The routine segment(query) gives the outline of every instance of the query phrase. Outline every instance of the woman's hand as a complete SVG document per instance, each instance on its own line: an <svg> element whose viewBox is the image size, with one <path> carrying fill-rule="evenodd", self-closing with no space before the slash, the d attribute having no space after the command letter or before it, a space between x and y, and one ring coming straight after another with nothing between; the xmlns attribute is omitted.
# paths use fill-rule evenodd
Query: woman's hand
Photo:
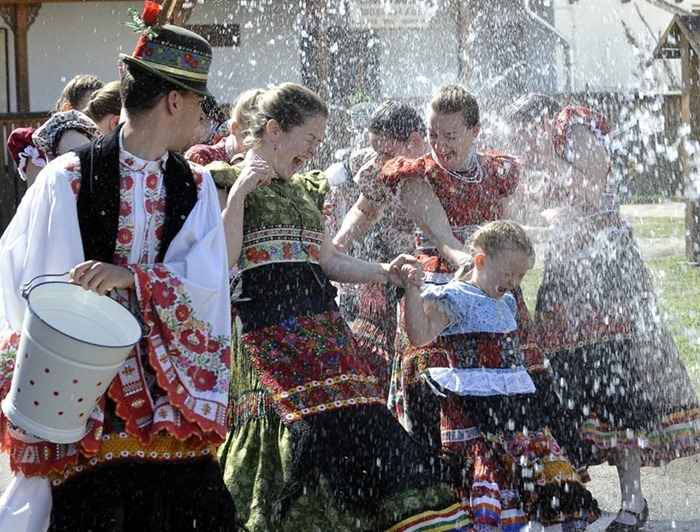
<svg viewBox="0 0 700 532"><path fill-rule="evenodd" d="M404 287L409 288L407 287L413 286L419 288L422 286L424 278L424 273L422 264L418 262L414 264L405 264L400 268L400 273Z"/></svg>
<svg viewBox="0 0 700 532"><path fill-rule="evenodd" d="M200 165L205 166L206 164L201 154L197 153L192 153L187 157L190 162L193 162Z"/></svg>
<svg viewBox="0 0 700 532"><path fill-rule="evenodd" d="M272 170L268 163L261 161L250 161L245 167L231 189L229 195L241 195L246 196L258 186L267 185L271 184L272 174Z"/></svg>
<svg viewBox="0 0 700 532"><path fill-rule="evenodd" d="M90 290L100 295L104 295L113 289L121 289L134 288L135 284L134 277L131 271L124 267L97 261L91 260L79 264L70 270L70 278L72 283L80 285L86 290Z"/></svg>
<svg viewBox="0 0 700 532"><path fill-rule="evenodd" d="M419 268L420 273L414 273L411 277L412 280L409 283L419 287L422 283L423 273L422 266L418 259L410 255L401 254L389 263L388 268L388 273L387 282L388 282L400 287L404 288L408 285L404 281L402 273L404 266L411 266L415 268ZM408 273L405 274L408 278Z"/></svg>

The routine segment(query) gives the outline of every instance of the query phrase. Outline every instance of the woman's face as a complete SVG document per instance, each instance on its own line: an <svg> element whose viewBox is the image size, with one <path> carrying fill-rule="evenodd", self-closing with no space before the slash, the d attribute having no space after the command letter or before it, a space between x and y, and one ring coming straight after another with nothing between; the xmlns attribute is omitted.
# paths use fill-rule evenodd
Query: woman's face
<svg viewBox="0 0 700 532"><path fill-rule="evenodd" d="M318 154L318 148L323 139L327 122L327 118L320 114L309 118L301 125L293 128L288 131L278 131L272 140L275 147L269 162L277 174L283 179L288 180L296 173L310 160Z"/></svg>
<svg viewBox="0 0 700 532"><path fill-rule="evenodd" d="M480 129L479 125L469 127L465 124L462 113L442 113L436 112L429 108L427 112L428 138L430 146L437 160L443 167L453 170L462 170L467 168L473 145Z"/></svg>
<svg viewBox="0 0 700 532"><path fill-rule="evenodd" d="M548 177L544 182L542 188L542 197L549 206L557 206L582 204L589 208L594 208L599 205L606 183L608 171L607 153L603 144L592 132L582 125L573 125L569 134L568 147L568 160L557 154L550 134L540 139L526 167L540 170L547 173Z"/></svg>

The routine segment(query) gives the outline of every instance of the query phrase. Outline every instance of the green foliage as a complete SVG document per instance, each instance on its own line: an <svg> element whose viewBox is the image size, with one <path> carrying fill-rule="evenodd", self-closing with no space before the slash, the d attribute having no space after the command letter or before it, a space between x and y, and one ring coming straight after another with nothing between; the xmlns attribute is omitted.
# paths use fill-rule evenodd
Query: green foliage
<svg viewBox="0 0 700 532"><path fill-rule="evenodd" d="M689 265L680 257L653 259L649 262L649 268L652 273L654 285L658 293L660 305L666 321L677 344L684 362L697 391L700 395L700 297L700 268Z"/></svg>
<svg viewBox="0 0 700 532"><path fill-rule="evenodd" d="M371 92L361 89L347 96L347 99L350 105L353 105L364 102L370 102L374 101L374 96Z"/></svg>

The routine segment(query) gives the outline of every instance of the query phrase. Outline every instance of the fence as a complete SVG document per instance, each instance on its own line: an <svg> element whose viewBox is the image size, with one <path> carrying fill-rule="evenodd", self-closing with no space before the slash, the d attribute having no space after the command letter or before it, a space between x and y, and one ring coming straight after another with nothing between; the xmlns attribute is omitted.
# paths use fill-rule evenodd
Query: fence
<svg viewBox="0 0 700 532"><path fill-rule="evenodd" d="M7 149L7 138L14 128L33 126L37 127L48 118L48 113L30 113L28 114L0 114L0 139L3 143L0 147L0 231L4 231L11 219L26 189L26 185L20 178L15 165Z"/></svg>

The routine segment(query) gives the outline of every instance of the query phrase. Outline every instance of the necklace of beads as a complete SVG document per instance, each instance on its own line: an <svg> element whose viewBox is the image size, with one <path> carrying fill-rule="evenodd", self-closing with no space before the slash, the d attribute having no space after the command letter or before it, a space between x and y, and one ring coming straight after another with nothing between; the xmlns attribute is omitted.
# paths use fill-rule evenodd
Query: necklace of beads
<svg viewBox="0 0 700 532"><path fill-rule="evenodd" d="M466 169L458 171L446 168L440 163L435 153L432 153L433 158L438 165L449 174L456 179L466 183L480 183L482 180L484 175L483 168L478 158L474 149L473 148L465 162L466 164Z"/></svg>

